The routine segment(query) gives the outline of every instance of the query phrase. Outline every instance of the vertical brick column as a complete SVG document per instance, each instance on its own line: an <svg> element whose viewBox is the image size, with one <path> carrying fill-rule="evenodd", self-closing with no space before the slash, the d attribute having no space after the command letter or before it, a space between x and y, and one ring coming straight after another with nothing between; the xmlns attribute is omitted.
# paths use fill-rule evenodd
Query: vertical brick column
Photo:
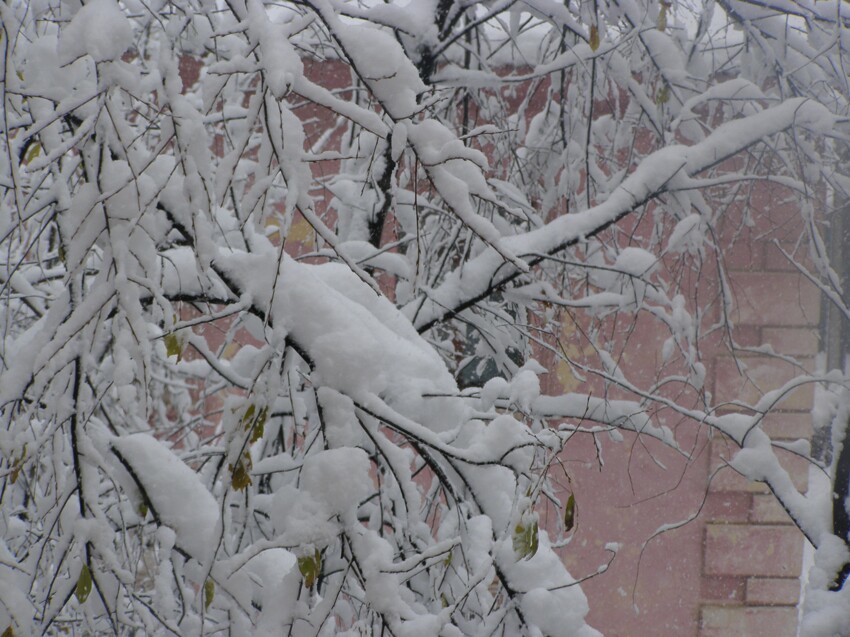
<svg viewBox="0 0 850 637"><path fill-rule="evenodd" d="M764 484L749 482L725 464L738 447L719 435L711 441L710 483L704 510L704 530L699 637L795 637L804 539ZM732 316L744 347L770 345L774 351L794 358L811 371L819 346L817 329L821 303L817 289L803 279L771 241L752 241L729 262L729 278L735 300ZM747 352L717 354L713 366L715 404L740 400L751 404L801 371L799 367L775 357ZM811 437L810 413L814 390L808 386L788 394L764 423L765 430L776 440L794 440ZM779 459L802 491L807 487L808 464L789 453Z"/></svg>

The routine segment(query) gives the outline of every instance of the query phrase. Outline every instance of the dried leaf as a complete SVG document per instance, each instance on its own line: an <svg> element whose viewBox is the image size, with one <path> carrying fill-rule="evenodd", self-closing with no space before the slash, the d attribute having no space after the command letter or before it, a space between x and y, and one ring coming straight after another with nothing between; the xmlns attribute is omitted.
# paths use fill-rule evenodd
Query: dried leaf
<svg viewBox="0 0 850 637"><path fill-rule="evenodd" d="M252 444L262 439L264 432L264 423L258 422L253 428L249 442Z"/></svg>
<svg viewBox="0 0 850 637"><path fill-rule="evenodd" d="M657 22L657 30L662 32L666 30L667 26L667 17L668 11L671 5L670 3L662 1L660 4L660 9Z"/></svg>
<svg viewBox="0 0 850 637"><path fill-rule="evenodd" d="M519 559L529 559L535 555L539 547L539 529L537 520L520 522L515 528L512 540L514 551Z"/></svg>
<svg viewBox="0 0 850 637"><path fill-rule="evenodd" d="M178 363L182 357L182 346L176 333L173 332L166 335L164 339L166 348L167 357L176 356Z"/></svg>
<svg viewBox="0 0 850 637"><path fill-rule="evenodd" d="M589 41L589 45L592 51L596 51L600 45L600 38L598 29L595 25L590 27Z"/></svg>
<svg viewBox="0 0 850 637"><path fill-rule="evenodd" d="M215 595L215 583L211 578L207 578L204 584L204 605L205 609L209 609Z"/></svg>
<svg viewBox="0 0 850 637"><path fill-rule="evenodd" d="M231 485L234 490L240 491L245 489L252 484L252 480L250 476L250 471L252 467L252 461L249 453L246 452L235 465L231 464L229 466L231 473Z"/></svg>
<svg viewBox="0 0 850 637"><path fill-rule="evenodd" d="M304 579L304 583L307 588L312 588L316 582L320 573L322 561L320 551L316 550L314 554L303 557L299 557L297 561L299 571Z"/></svg>
<svg viewBox="0 0 850 637"><path fill-rule="evenodd" d="M257 414L255 405L250 405L247 410L242 420L244 428L251 431L249 442L253 444L261 439L264 433L264 426L267 419L268 411L268 407L263 407Z"/></svg>
<svg viewBox="0 0 850 637"><path fill-rule="evenodd" d="M569 532L574 528L575 522L575 511L576 503L574 494L571 493L565 506L564 515L564 525L565 531Z"/></svg>
<svg viewBox="0 0 850 637"><path fill-rule="evenodd" d="M92 589L92 577L88 565L84 564L78 578L75 591L75 595L80 604L85 603Z"/></svg>
<svg viewBox="0 0 850 637"><path fill-rule="evenodd" d="M256 405L250 404L242 418L242 423L246 430L250 428L253 421L256 410Z"/></svg>
<svg viewBox="0 0 850 637"><path fill-rule="evenodd" d="M34 160L41 152L42 148L40 142L34 142L28 146L27 152L25 154L23 163L28 164Z"/></svg>
<svg viewBox="0 0 850 637"><path fill-rule="evenodd" d="M24 464L26 458L27 448L25 443L19 457L15 459L12 465L9 477L11 484L15 484L19 476Z"/></svg>
<svg viewBox="0 0 850 637"><path fill-rule="evenodd" d="M4 631L0 637L15 637L15 634L12 625L10 624Z"/></svg>

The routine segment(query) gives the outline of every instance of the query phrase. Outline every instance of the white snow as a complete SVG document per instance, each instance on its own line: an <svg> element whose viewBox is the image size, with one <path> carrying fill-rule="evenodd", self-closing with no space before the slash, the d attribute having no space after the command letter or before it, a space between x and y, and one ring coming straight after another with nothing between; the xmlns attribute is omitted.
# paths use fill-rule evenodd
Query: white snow
<svg viewBox="0 0 850 637"><path fill-rule="evenodd" d="M450 397L457 393L456 383L435 351L418 335L410 324L385 297L379 297L345 266L337 264L315 266L299 263L284 254L274 294L273 312L277 322L309 355L322 382L350 396L379 395L396 410L438 431L457 427L463 420L467 408L460 399ZM273 287L270 283L273 272L264 277L259 276L251 258L230 255L220 261L259 299L268 298ZM446 397L423 397L423 393L446 394Z"/></svg>
<svg viewBox="0 0 850 637"><path fill-rule="evenodd" d="M667 250L674 252L689 252L693 253L702 245L703 237L702 219L699 214L693 213L678 222L676 226L667 239Z"/></svg>
<svg viewBox="0 0 850 637"><path fill-rule="evenodd" d="M59 42L59 53L62 60L67 63L83 55L89 54L96 62L112 61L119 58L132 44L133 32L128 19L115 0L91 0L80 8L62 32Z"/></svg>
<svg viewBox="0 0 850 637"><path fill-rule="evenodd" d="M178 546L199 561L204 562L216 549L216 535L219 524L219 510L216 500L203 484L198 475L161 442L144 432L113 439L111 444L132 471L134 478L139 482L150 502L151 507L161 522L175 531Z"/></svg>
<svg viewBox="0 0 850 637"><path fill-rule="evenodd" d="M333 514L342 514L353 509L375 489L370 474L371 465L366 452L358 448L338 448L324 451L310 456L305 460L301 475L301 486L312 496Z"/></svg>

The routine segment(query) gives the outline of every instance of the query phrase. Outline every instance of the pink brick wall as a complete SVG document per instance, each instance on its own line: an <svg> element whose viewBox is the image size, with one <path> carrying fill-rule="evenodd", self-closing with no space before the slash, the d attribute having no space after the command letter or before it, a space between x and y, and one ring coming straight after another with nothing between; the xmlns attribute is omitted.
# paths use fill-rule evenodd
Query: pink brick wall
<svg viewBox="0 0 850 637"><path fill-rule="evenodd" d="M583 583L591 604L590 622L611 637L667 636L686 637L794 637L796 633L804 538L763 484L750 482L727 466L738 446L687 421L670 421L679 435L691 431L694 457L687 462L649 442L627 437L623 444L603 443L604 468L595 463L593 445L585 439L568 446L565 458L579 505L579 527L564 556L576 576L591 572L602 560L605 541L623 541L623 548L607 573ZM772 231L770 223L759 221L758 233L746 232L725 263L733 300L730 317L735 324L734 339L740 349L732 353L715 334L700 344L707 369L707 388L722 414L740 409L736 401L754 402L800 372L800 367L775 357L745 349L770 345L777 354L796 357L803 369L813 370L820 345L818 326L821 310L819 292L792 267L772 242L800 229L792 222L795 212L786 205L772 211L773 220L781 226ZM786 395L762 425L777 440L810 439L813 386L805 386ZM632 374L654 374L659 335L639 327L632 338L640 341L645 356L625 360L623 364ZM809 465L797 456L780 452L780 458L798 488L806 490ZM691 523L651 540L641 553L641 546L661 524L682 521L699 508L701 514ZM708 267L698 280L707 297L717 292L717 283ZM655 466L650 456L665 464L664 472Z"/></svg>
<svg viewBox="0 0 850 637"><path fill-rule="evenodd" d="M711 442L711 471L718 470L710 485L704 515L704 540L702 558L702 591L698 636L775 637L796 636L804 539L764 485L750 483L723 464L734 452L736 446L720 438ZM820 345L817 328L821 311L819 292L796 271L772 241L781 230L776 230L756 239L752 237L729 263L729 277L735 299L732 317L747 338L743 345L770 345L778 353L796 357L806 369L812 370ZM729 353L719 352L714 365L714 391L717 402L741 399L751 402L785 382L798 367L765 355L740 352L737 363ZM788 394L764 423L765 430L776 439L794 440L811 437L812 386L807 386ZM807 488L808 463L787 453L781 460L799 489Z"/></svg>

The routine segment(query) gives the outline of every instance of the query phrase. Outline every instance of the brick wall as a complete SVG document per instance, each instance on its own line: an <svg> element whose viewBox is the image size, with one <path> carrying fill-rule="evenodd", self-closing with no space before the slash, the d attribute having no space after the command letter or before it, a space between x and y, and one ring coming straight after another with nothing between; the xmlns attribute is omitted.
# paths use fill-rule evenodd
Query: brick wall
<svg viewBox="0 0 850 637"><path fill-rule="evenodd" d="M734 636L739 637L792 637L796 636L804 538L763 484L748 482L723 463L733 455L736 446L717 436L711 442L710 481L704 513L699 637ZM785 241L800 233L791 208L784 209L788 227L759 236L754 231L741 252L727 264L735 300L732 314L747 342L742 345L771 345L776 352L795 357L802 366L812 371L820 345L817 328L820 318L820 295L782 254L779 245L793 252L793 245ZM792 364L769 356L740 352L736 361L730 353L718 353L714 366L714 391L717 402L739 399L754 402L765 392L781 386L795 368ZM763 427L778 441L811 437L812 385L789 393L779 405L778 411L768 416ZM807 488L808 463L788 453L780 459L799 489Z"/></svg>
<svg viewBox="0 0 850 637"><path fill-rule="evenodd" d="M685 460L649 441L627 436L623 443L604 444L604 468L594 461L595 451L590 440L574 440L566 447L564 459L579 506L578 528L563 557L574 576L590 574L605 558L602 548L607 541L623 542L620 553L605 574L582 583L591 607L589 622L609 637L673 636L678 637L795 637L805 539L764 485L748 481L726 465L738 446L697 423L668 417L667 423L692 454ZM780 252L792 252L801 232L793 199L771 208L770 197L757 191L753 199L766 208L753 210L753 217L768 216L749 228L730 215L729 224L740 234L734 250L722 255L733 303L728 309L735 349L717 331L699 345L708 370L706 386L721 414L743 409L735 401L754 402L804 369L814 370L819 349L820 294ZM774 440L788 441L811 438L812 385L787 393L762 423ZM661 341L653 331L637 328L632 336L641 343L644 356L624 363L637 378L642 364L651 375ZM807 488L809 464L797 456L779 451L780 459L801 491ZM697 278L708 296L717 293L719 281L708 266ZM698 518L661 536L653 536L660 525L683 521L699 509ZM552 374L550 391L557 392L563 380ZM586 383L559 389L587 391ZM722 304L717 303L716 314L705 322L717 321ZM773 357L758 348L773 347Z"/></svg>

